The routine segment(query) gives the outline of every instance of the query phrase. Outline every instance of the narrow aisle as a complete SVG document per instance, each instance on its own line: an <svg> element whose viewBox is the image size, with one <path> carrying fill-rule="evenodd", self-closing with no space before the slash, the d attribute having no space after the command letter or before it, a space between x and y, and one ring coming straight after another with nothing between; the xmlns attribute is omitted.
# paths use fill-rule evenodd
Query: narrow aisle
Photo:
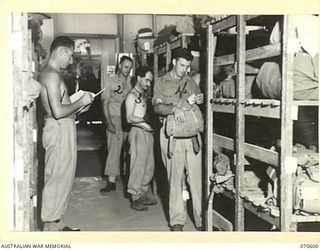
<svg viewBox="0 0 320 250"><path fill-rule="evenodd" d="M154 206L150 206L148 211L135 211L130 208L130 200L125 194L123 180L117 180L117 189L105 196L100 195L99 190L105 186L105 180L102 180L101 175L103 171L105 157L102 155L101 144L99 144L97 136L86 128L78 127L78 154L77 169L70 200L64 219L66 224L74 227L78 227L83 231L169 231L168 221L166 217L167 204L163 205L162 199L157 194L155 197L159 203ZM192 222L188 216L186 225L184 227L184 231L196 231ZM161 187L160 183L158 190L161 196L165 196L164 191L168 187ZM166 171L156 171L156 173L164 175Z"/></svg>
<svg viewBox="0 0 320 250"><path fill-rule="evenodd" d="M124 196L122 181L120 180L117 181L117 189L106 196L100 196L99 189L105 186L105 181L98 177L77 177L75 179L68 208L64 218L66 224L71 226L78 227L83 231L169 231L169 229L162 202L157 195L158 204L154 206L150 206L148 211L136 211L131 209L129 199ZM186 224L184 227L184 231L196 231L189 217Z"/></svg>

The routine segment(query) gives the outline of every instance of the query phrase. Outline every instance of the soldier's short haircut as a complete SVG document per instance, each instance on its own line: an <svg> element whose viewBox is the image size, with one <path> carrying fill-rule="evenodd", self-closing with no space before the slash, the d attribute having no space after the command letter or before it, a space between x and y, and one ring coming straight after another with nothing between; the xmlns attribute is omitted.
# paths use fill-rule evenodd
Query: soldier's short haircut
<svg viewBox="0 0 320 250"><path fill-rule="evenodd" d="M136 77L140 76L141 77L145 77L148 72L151 72L152 74L152 71L150 67L146 66L141 66L137 68L135 72Z"/></svg>
<svg viewBox="0 0 320 250"><path fill-rule="evenodd" d="M182 58L183 58L187 60L187 61L191 61L193 60L193 56L190 50L185 48L180 48L176 50L173 54L173 59L179 60L177 59Z"/></svg>
<svg viewBox="0 0 320 250"><path fill-rule="evenodd" d="M56 48L61 47L67 47L73 50L74 48L74 41L68 37L66 36L59 36L55 38L51 44L50 49L50 53L52 53Z"/></svg>
<svg viewBox="0 0 320 250"><path fill-rule="evenodd" d="M133 61L131 57L127 56L123 55L125 56L122 56L120 60L120 65L123 61L127 60L131 62L132 64L133 62Z"/></svg>

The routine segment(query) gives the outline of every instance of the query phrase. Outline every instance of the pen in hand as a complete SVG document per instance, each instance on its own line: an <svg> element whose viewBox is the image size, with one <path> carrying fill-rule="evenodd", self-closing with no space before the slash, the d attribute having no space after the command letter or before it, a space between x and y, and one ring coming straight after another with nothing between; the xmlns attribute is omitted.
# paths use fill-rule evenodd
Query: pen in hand
<svg viewBox="0 0 320 250"><path fill-rule="evenodd" d="M104 87L103 89L94 95L94 98L102 93L105 89Z"/></svg>

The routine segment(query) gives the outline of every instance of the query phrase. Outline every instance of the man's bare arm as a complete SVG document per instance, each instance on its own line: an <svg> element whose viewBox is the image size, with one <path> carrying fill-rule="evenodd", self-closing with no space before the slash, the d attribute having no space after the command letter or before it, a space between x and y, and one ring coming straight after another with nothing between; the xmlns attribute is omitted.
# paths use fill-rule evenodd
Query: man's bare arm
<svg viewBox="0 0 320 250"><path fill-rule="evenodd" d="M145 118L134 116L135 104L136 106L135 100L135 96L133 94L129 93L126 98L125 102L126 108L126 114L127 122L130 123L136 123L134 124L145 122L144 119Z"/></svg>
<svg viewBox="0 0 320 250"><path fill-rule="evenodd" d="M77 111L77 110L83 106L91 103L92 102L92 98L90 93L86 93L77 101L71 104L62 104L60 100L61 99L60 86L60 82L61 80L59 74L54 72L50 72L40 76L40 81L46 89L48 100L52 114L52 116L56 119L60 119L71 115Z"/></svg>

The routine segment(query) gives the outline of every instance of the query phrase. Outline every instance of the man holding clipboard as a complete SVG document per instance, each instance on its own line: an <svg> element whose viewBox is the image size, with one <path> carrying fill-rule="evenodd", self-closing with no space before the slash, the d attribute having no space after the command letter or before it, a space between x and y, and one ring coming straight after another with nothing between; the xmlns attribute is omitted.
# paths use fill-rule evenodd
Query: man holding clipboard
<svg viewBox="0 0 320 250"><path fill-rule="evenodd" d="M68 94L66 85L60 74L60 70L73 63L72 56L74 48L74 43L69 37L63 36L58 36L52 43L50 49L50 57L47 65L41 71L39 75L39 81L42 87L40 94L41 101L46 114L44 124L42 140L45 151L45 162L44 185L42 196L41 218L44 223L43 231L80 231L79 229L66 226L62 223L62 218L67 208L75 174L77 158L77 148L76 137L75 114L80 111L84 112L88 110L94 98L94 94L89 92L85 92L76 100L72 101Z"/></svg>
<svg viewBox="0 0 320 250"><path fill-rule="evenodd" d="M90 93L93 97L94 98L95 98L101 94L102 94L102 93L105 89L104 87L103 89L99 91L99 92L95 94L91 92L85 91L80 90L80 91L77 92L71 96L70 97L71 103L73 103L78 100L86 93ZM83 113L89 110L91 106L91 104L87 104L89 105L85 105L80 108L76 113L77 114Z"/></svg>

